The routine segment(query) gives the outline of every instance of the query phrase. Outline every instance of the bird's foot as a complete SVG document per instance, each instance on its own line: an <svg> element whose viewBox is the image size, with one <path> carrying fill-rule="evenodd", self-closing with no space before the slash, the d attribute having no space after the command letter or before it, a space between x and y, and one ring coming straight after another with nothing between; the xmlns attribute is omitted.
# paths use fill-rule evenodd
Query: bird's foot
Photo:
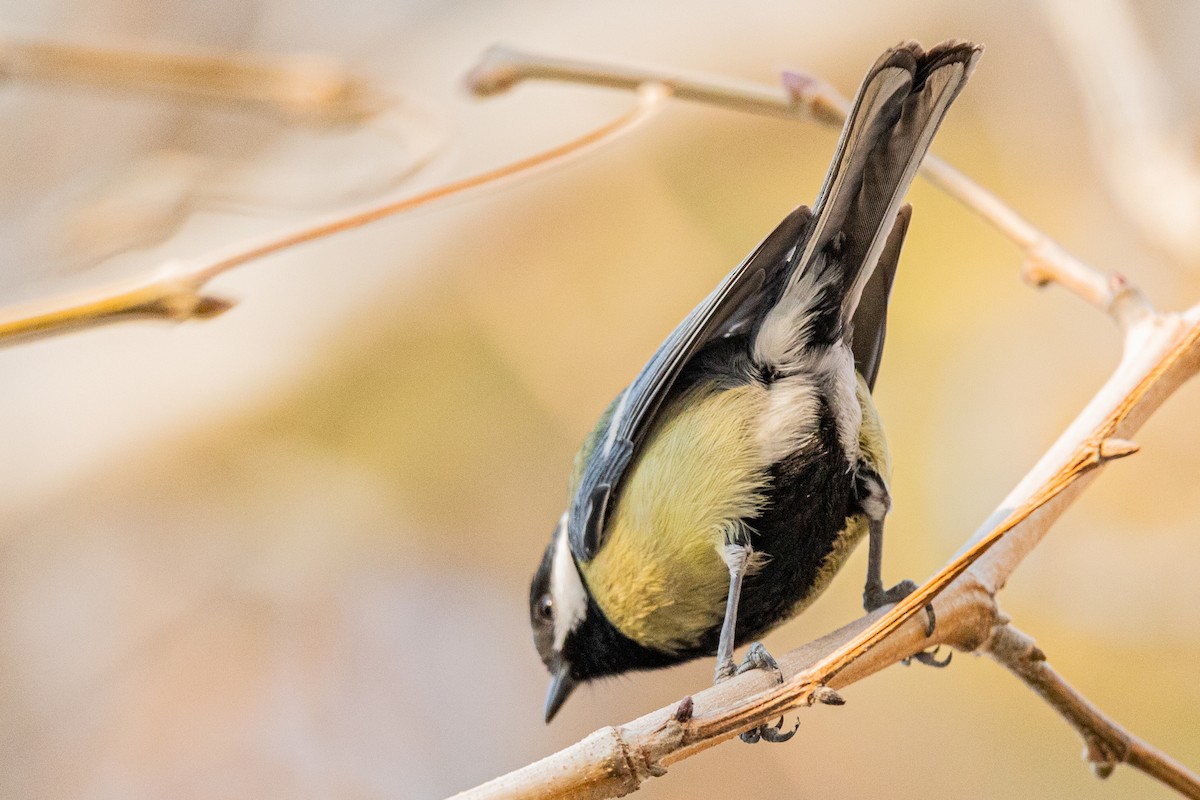
<svg viewBox="0 0 1200 800"><path fill-rule="evenodd" d="M776 661L760 643L753 643L742 662L736 669L732 669L732 660L729 665L732 671L727 677L756 669L774 672L779 683L783 683L784 677ZM773 743L781 743L790 740L798 730L799 722L789 731L784 731L784 719L782 716L776 725L764 725L741 734L742 741L753 744L761 740ZM720 676L720 667L717 672ZM718 682L723 679L719 677Z"/></svg>
<svg viewBox="0 0 1200 800"><path fill-rule="evenodd" d="M775 726L764 725L740 734L740 739L744 742L752 744L761 740L773 743L781 743L789 741L795 734L800 724L799 719L790 731L783 731L784 719L782 715L779 721Z"/></svg>
<svg viewBox="0 0 1200 800"><path fill-rule="evenodd" d="M759 641L752 644L742 662L736 669L735 674L740 674L755 669L759 669L774 672L779 683L784 683L784 676L776 661Z"/></svg>
<svg viewBox="0 0 1200 800"><path fill-rule="evenodd" d="M864 608L869 612L886 605L898 602L916 590L917 586L913 581L905 579L888 590L883 590L882 585L868 586L864 592L863 598ZM915 654L902 662L907 665L913 660L931 667L942 668L950 663L952 653L948 653L945 659L940 660L936 657L938 649L925 651ZM932 636L936 628L936 618L932 604L927 604L925 608L927 618L926 636Z"/></svg>
<svg viewBox="0 0 1200 800"><path fill-rule="evenodd" d="M949 665L952 659L953 651L948 651L944 659L938 659L936 655L940 652L940 647L936 647L931 650L919 652L907 658L903 659L901 663L907 666L914 660L924 665L936 668L943 668Z"/></svg>
<svg viewBox="0 0 1200 800"><path fill-rule="evenodd" d="M868 585L863 594L863 604L866 611L871 612L883 606L899 602L916 590L917 586L912 580L905 579L888 590L883 590L882 585ZM926 636L932 636L936 628L936 619L932 605L930 604L925 606L927 618Z"/></svg>

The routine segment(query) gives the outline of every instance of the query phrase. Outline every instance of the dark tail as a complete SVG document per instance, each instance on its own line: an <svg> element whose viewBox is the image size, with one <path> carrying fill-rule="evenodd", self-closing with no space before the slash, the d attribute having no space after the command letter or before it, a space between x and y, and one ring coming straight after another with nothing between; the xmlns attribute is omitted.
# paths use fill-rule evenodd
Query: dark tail
<svg viewBox="0 0 1200 800"><path fill-rule="evenodd" d="M846 122L828 175L814 206L814 218L801 251L797 253L775 305L763 320L754 344L757 360L787 371L811 344L833 343L848 333L863 290L883 251L904 197L944 115L967 81L982 48L975 44L951 41L924 52L915 42L904 43L885 52L866 75Z"/></svg>

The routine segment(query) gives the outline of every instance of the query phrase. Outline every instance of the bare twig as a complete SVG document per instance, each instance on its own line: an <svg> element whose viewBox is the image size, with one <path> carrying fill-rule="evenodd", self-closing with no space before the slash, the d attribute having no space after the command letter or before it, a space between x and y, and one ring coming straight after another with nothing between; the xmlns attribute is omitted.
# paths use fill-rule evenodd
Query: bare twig
<svg viewBox="0 0 1200 800"><path fill-rule="evenodd" d="M1076 257L989 191L937 156L930 153L922 164L922 174L941 189L990 223L1022 250L1025 260L1021 273L1026 282L1039 287L1056 282L1095 307L1109 314L1123 326L1131 324L1152 311L1142 296L1120 275L1105 276Z"/></svg>
<svg viewBox="0 0 1200 800"><path fill-rule="evenodd" d="M1160 65L1161 58L1145 37L1133 8L1127 0L1094 0L1083 15L1070 0L1042 0L1041 7L1083 99L1088 127L1103 177L1108 181L1112 200L1152 248L1165 251L1183 265L1192 266L1200 252L1200 162L1196 154L1197 120L1188 116L1186 103Z"/></svg>
<svg viewBox="0 0 1200 800"><path fill-rule="evenodd" d="M98 89L164 96L179 100L237 106L295 121L324 125L357 123L379 112L393 102L369 83L345 72L331 59L317 55L267 59L234 54L193 54L93 47L55 42L0 39L0 80L73 84Z"/></svg>
<svg viewBox="0 0 1200 800"><path fill-rule="evenodd" d="M1131 362L1151 364L1127 395L1117 398L1097 427L1078 438L1072 456L1017 507L1004 504L992 517L1001 519L908 598L883 613L877 612L779 659L786 675L799 668L782 686L763 687L770 679L751 675L692 695L694 713L685 725L674 720L674 704L618 728L606 728L551 757L458 796L462 799L519 797L592 798L620 796L636 789L645 779L663 774L668 766L759 725L772 722L783 713L812 703L816 693L827 687L837 689L868 676L931 644L948 643L969 651L989 641L997 625L1004 622L993 601L997 577L1010 573L1099 468L1109 461L1132 453L1128 441L1104 435L1113 427L1135 429L1181 382L1200 368L1200 308L1185 315L1189 322L1169 341L1146 340L1156 354ZM1126 762L1175 787L1177 782L1200 780L1166 756L1142 743ZM932 599L937 609L938 625L932 639L923 639L923 623L913 617ZM1060 445L1093 411L1094 401L1062 438ZM997 553L1010 538L1022 544ZM1135 740L1113 723L1114 734ZM1159 764L1173 764L1171 772L1161 770Z"/></svg>
<svg viewBox="0 0 1200 800"><path fill-rule="evenodd" d="M359 227L457 195L565 162L633 129L652 114L667 94L663 87L647 86L640 92L638 104L620 117L571 141L489 171L443 185L415 195L384 200L330 216L294 229L249 241L188 261L178 261L165 264L160 274L93 290L79 295L53 298L24 306L0 309L0 346L20 340L130 318L152 317L177 321L212 317L230 308L233 302L207 293L207 284L220 274L250 262L314 240Z"/></svg>
<svg viewBox="0 0 1200 800"><path fill-rule="evenodd" d="M489 96L506 91L522 81L534 79L553 80L634 91L645 85L656 84L667 86L673 97L742 111L788 117L814 118L838 125L846 113L836 94L815 93L802 95L776 87L746 82L691 76L683 73L534 55L502 46L493 46L487 50L468 74L466 81L469 88L479 96Z"/></svg>
<svg viewBox="0 0 1200 800"><path fill-rule="evenodd" d="M0 38L0 82L73 86L165 100L178 107L186 104L215 106L279 120L287 129L320 128L325 133L368 134L378 139L388 154L369 178L375 192L391 189L433 161L447 140L445 120L424 101L381 82L351 73L333 58L318 54L262 56L233 51L198 53L161 50L102 48L63 42ZM107 187L101 197L74 211L57 233L55 245L73 253L74 269L90 266L116 254L163 241L208 200L242 209L264 206L272 210L296 200L292 192L282 197L261 196L262 175L246 174L244 162L233 160L234 169L212 166L218 159L167 152L153 153L132 166L129 175ZM315 180L330 200L344 190L342 181L321 181L318 173Z"/></svg>
<svg viewBox="0 0 1200 800"><path fill-rule="evenodd" d="M475 92L485 97L507 89L524 80L556 80L631 90L647 81L671 86L673 97L749 112L800 119L810 119L831 126L841 126L849 107L843 95L827 82L807 74L786 71L782 76L782 88L743 81L739 82L648 68L636 69L623 66L546 57L503 47L490 48L471 72L468 83ZM1122 278L1108 278L1082 262L993 194L932 153L922 163L921 173L951 196L982 217L1020 247L1027 261L1023 276L1037 286L1057 281L1097 308L1116 315L1115 305L1140 305L1140 295L1127 290Z"/></svg>
<svg viewBox="0 0 1200 800"><path fill-rule="evenodd" d="M691 696L690 717L681 722L673 705L618 728L604 728L570 749L459 796L463 798L552 797L615 797L633 791L647 778L664 774L666 766L811 702L821 693L861 679L924 647L945 642L968 651L991 643L996 631L1012 630L995 606L994 594L1104 464L1137 452L1130 437L1166 397L1200 369L1200 305L1183 314L1159 314L1123 277L1107 277L1074 257L984 189L944 163L931 158L924 165L926 175L1017 243L1032 266L1025 273L1038 285L1055 282L1112 316L1124 332L1125 355L1112 377L1055 444L954 558L924 585L886 612L877 612L785 656L780 662L786 673L799 668L784 684L753 693L767 681L750 675ZM729 85L670 75L539 58L493 49L473 74L475 85L492 92L529 77L562 79L626 88L640 80L667 81L680 96L748 110L837 120L830 111L845 105L826 85L812 78L784 78L792 90L784 101L755 86L742 97ZM1129 742L1122 760L1183 793L1200 778L1105 719L1105 741ZM924 638L915 614L935 599L939 622L931 640Z"/></svg>
<svg viewBox="0 0 1200 800"><path fill-rule="evenodd" d="M1045 654L1027 635L1006 623L995 630L988 644L988 654L1023 680L1074 727L1085 742L1084 755L1100 778L1108 777L1119 763L1129 764L1162 782L1186 797L1200 800L1200 780L1182 765L1126 731L1075 690L1050 666Z"/></svg>

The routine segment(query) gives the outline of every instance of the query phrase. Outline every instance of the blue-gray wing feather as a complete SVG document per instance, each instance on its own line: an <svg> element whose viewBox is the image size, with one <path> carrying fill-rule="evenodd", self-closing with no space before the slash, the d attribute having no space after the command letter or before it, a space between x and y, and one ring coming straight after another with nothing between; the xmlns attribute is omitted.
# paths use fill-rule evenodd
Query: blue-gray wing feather
<svg viewBox="0 0 1200 800"><path fill-rule="evenodd" d="M717 288L687 315L666 339L615 403L615 410L588 459L568 513L568 541L577 560L587 562L594 556L602 540L606 514L614 493L664 401L688 361L710 341L739 332L755 322L766 291L774 285L773 279L803 243L812 212L802 205L789 214L742 263L732 270Z"/></svg>

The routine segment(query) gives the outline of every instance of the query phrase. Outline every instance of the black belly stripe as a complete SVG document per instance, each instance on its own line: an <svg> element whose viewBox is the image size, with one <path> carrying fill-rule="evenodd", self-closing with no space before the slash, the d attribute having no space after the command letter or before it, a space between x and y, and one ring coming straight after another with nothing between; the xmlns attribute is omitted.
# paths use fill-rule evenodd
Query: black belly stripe
<svg viewBox="0 0 1200 800"><path fill-rule="evenodd" d="M826 400L822 399L819 428L814 445L775 465L771 474L772 483L771 502L756 519L747 521L753 530L751 543L755 550L768 554L771 558L762 569L744 581L737 630L738 643L760 636L785 619L798 603L808 598L823 565L846 527L847 516L857 511L854 495L854 477L840 444L833 415Z"/></svg>
<svg viewBox="0 0 1200 800"><path fill-rule="evenodd" d="M759 637L788 617L795 605L808 598L824 563L844 530L848 516L859 511L855 491L855 475L840 444L835 419L826 399L822 399L819 428L809 447L773 466L768 505L754 518L746 520L754 549L770 556L762 569L744 580L735 640L739 645ZM675 653L665 653L648 648L628 638L611 624L592 599L582 625L568 636L575 677L582 680L634 670L659 668L715 653L721 631L718 624L690 647ZM738 336L712 343L689 367L676 390L682 391L699 380L720 378L720 384L729 388L761 379Z"/></svg>

